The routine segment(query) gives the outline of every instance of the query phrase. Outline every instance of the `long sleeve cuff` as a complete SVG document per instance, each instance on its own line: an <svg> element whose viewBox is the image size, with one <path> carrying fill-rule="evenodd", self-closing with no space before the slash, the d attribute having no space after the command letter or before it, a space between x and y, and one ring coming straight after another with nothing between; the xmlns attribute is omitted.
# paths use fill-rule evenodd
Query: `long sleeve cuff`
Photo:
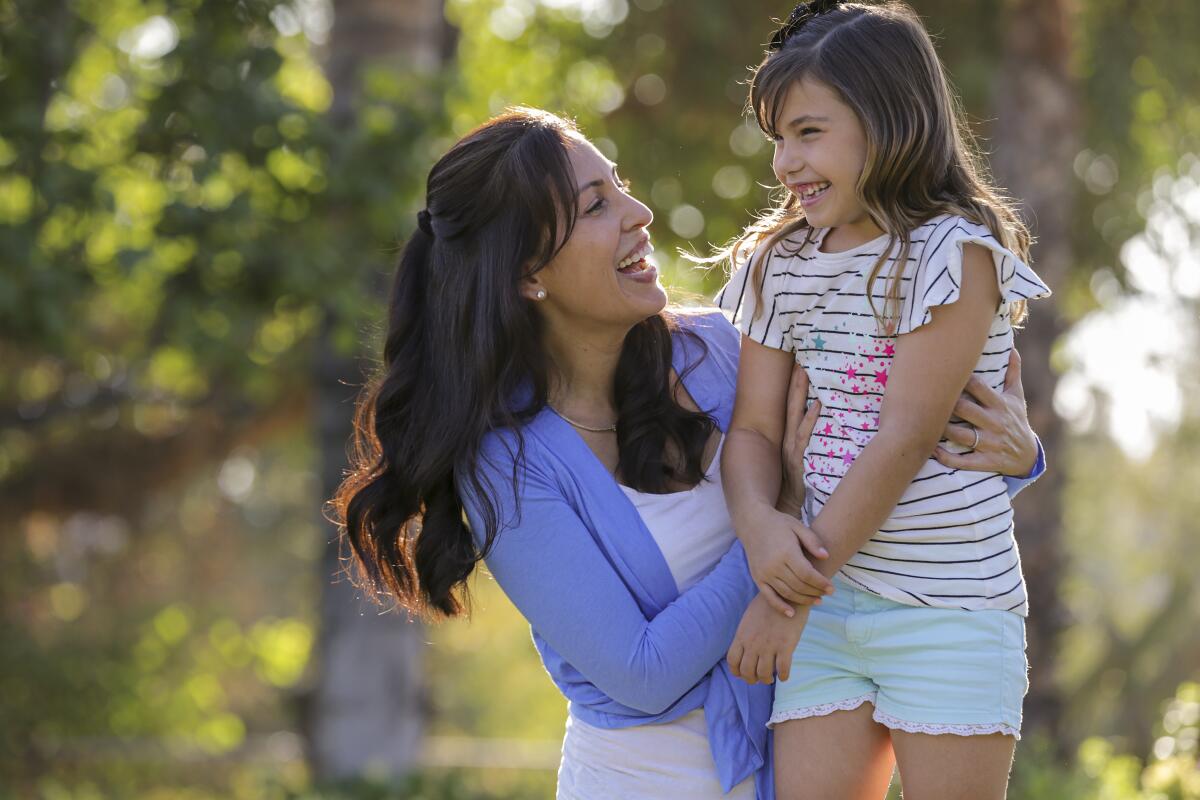
<svg viewBox="0 0 1200 800"><path fill-rule="evenodd" d="M1045 453L1040 439L1035 436L1037 445L1037 457L1033 468L1025 477L1004 476L1010 498L1014 497L1044 474L1047 468Z"/></svg>

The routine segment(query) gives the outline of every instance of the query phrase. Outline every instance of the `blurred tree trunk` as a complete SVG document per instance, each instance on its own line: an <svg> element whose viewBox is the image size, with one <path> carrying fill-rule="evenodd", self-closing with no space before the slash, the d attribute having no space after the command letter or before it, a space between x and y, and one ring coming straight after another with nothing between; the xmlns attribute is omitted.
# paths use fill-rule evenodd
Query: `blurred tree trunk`
<svg viewBox="0 0 1200 800"><path fill-rule="evenodd" d="M329 536L321 566L323 591L315 686L307 708L310 760L319 779L340 778L364 773L401 775L410 769L419 750L424 723L421 626L397 613L382 614L356 591L342 571L335 531L326 525ZM348 132L355 124L355 105L363 67L378 64L399 70L434 71L446 60L446 31L442 0L334 0L334 22L325 69L334 89L334 123ZM354 357L336 347L334 333L340 325L336 310L328 307L317 356L315 401L323 497L331 497L342 477L352 426L353 400L364 376ZM380 274L384 269L356 269L348 275ZM353 255L368 260L378 247ZM364 286L363 291L379 291L379 287Z"/></svg>
<svg viewBox="0 0 1200 800"><path fill-rule="evenodd" d="M1080 145L1079 99L1070 71L1075 0L1006 0L1001 71L995 91L996 118L992 164L998 182L1023 204L1023 213L1036 238L1032 263L1045 282L1057 291L1065 290L1073 259L1070 229L1076 199L1072 163ZM1016 505L1017 534L1030 593L1031 614L1027 631L1032 684L1025 706L1026 729L1057 738L1064 702L1054 677L1058 638L1065 623L1065 609L1057 594L1063 569L1060 496L1063 483L1062 460L1065 444L1052 401L1057 378L1049 365L1053 346L1067 327L1053 300L1032 302L1030 319L1016 341L1023 357L1023 377L1032 425L1038 431L1052 465L1048 474L1023 493Z"/></svg>

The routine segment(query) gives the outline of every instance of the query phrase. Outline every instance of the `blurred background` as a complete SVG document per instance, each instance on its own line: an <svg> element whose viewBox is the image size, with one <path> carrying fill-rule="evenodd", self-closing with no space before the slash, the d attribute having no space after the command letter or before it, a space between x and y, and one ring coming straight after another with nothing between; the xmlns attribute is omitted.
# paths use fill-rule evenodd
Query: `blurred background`
<svg viewBox="0 0 1200 800"><path fill-rule="evenodd" d="M388 272L423 203L425 171L455 138L511 103L572 114L654 210L658 255L677 302L710 296L724 276L690 269L677 249L707 254L767 203L770 146L742 113L747 73L788 2L749 0L0 0L0 798L549 798L566 707L539 666L524 623L485 576L476 576L473 619L426 627L365 605L343 578L321 508L343 471L354 392L375 365ZM1200 593L1192 580L1200 561L1200 248L1200 5L1192 0L918 0L999 182L1019 199L1038 238L1033 264L1056 292L1018 337L1032 419L1049 453L1050 472L1017 501L1022 551L1034 605L1029 634L1032 681L1012 798L1200 799Z"/></svg>

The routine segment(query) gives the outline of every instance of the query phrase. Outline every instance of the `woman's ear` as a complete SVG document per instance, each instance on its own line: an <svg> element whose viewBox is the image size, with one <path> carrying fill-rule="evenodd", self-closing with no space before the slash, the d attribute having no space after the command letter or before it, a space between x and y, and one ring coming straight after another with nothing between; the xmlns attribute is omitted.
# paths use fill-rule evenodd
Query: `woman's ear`
<svg viewBox="0 0 1200 800"><path fill-rule="evenodd" d="M547 295L547 291L536 273L522 278L520 282L520 292L525 299L532 301L540 301L546 299Z"/></svg>

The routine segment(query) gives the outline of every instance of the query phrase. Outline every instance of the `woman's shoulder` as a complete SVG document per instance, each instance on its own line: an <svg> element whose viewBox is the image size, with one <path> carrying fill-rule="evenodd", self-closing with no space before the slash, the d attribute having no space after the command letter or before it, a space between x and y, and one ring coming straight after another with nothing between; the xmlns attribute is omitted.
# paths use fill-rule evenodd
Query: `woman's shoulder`
<svg viewBox="0 0 1200 800"><path fill-rule="evenodd" d="M487 471L514 477L514 467L517 474L533 469L537 470L555 449L546 445L547 438L553 436L548 430L551 426L548 412L543 409L530 416L493 427L484 433L480 441L478 452L479 465Z"/></svg>
<svg viewBox="0 0 1200 800"><path fill-rule="evenodd" d="M722 351L731 350L736 353L740 345L740 333L729 320L723 309L707 306L670 307L669 311L677 325L677 330L699 337L710 348L715 347Z"/></svg>
<svg viewBox="0 0 1200 800"><path fill-rule="evenodd" d="M677 323L680 329L691 331L706 337L714 335L719 336L728 331L736 332L720 309L712 306L698 305L670 306L667 310Z"/></svg>

